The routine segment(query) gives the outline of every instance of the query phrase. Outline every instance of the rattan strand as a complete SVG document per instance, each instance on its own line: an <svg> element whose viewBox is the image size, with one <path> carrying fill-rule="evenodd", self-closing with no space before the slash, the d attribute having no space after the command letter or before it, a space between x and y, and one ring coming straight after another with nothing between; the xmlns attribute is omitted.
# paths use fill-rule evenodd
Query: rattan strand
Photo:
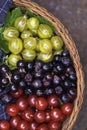
<svg viewBox="0 0 87 130"><path fill-rule="evenodd" d="M80 58L78 52L78 51L75 44L67 30L64 26L58 19L58 18L55 17L45 9L37 4L29 0L13 0L14 4L20 6L27 7L33 11L34 13L42 16L49 21L54 25L58 33L60 34L64 41L67 48L68 49L73 60L74 66L76 71L77 77L77 97L74 103L74 108L72 113L70 117L65 121L63 125L62 130L72 130L72 128L78 116L78 114L81 108L83 100L84 94L84 85L85 87L84 80L84 76L81 63L80 62Z"/></svg>

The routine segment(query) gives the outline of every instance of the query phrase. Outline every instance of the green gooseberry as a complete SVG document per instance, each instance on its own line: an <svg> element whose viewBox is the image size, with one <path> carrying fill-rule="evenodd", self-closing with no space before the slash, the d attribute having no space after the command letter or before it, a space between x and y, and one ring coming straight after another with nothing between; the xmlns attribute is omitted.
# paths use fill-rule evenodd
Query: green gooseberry
<svg viewBox="0 0 87 130"><path fill-rule="evenodd" d="M27 22L27 27L31 30L37 30L39 26L39 20L37 18L33 17L32 17L28 19Z"/></svg>
<svg viewBox="0 0 87 130"><path fill-rule="evenodd" d="M34 35L32 33L30 30L25 30L21 33L21 37L23 40L28 38Z"/></svg>
<svg viewBox="0 0 87 130"><path fill-rule="evenodd" d="M8 58L8 61L9 65L14 66L12 67L16 67L18 61L22 59L22 57L20 55L10 54Z"/></svg>
<svg viewBox="0 0 87 130"><path fill-rule="evenodd" d="M44 62L48 62L52 61L53 57L52 53L39 53L37 59L38 59Z"/></svg>
<svg viewBox="0 0 87 130"><path fill-rule="evenodd" d="M36 47L36 38L32 37L30 37L24 40L24 48L29 49L30 49L34 50Z"/></svg>
<svg viewBox="0 0 87 130"><path fill-rule="evenodd" d="M64 44L62 38L59 36L53 36L51 39L51 41L53 45L53 49L56 50L61 50Z"/></svg>
<svg viewBox="0 0 87 130"><path fill-rule="evenodd" d="M52 28L48 25L44 24L40 24L38 30L38 36L41 38L51 38L51 37L53 34Z"/></svg>
<svg viewBox="0 0 87 130"><path fill-rule="evenodd" d="M22 53L22 56L24 60L29 61L33 61L34 60L36 56L36 52L33 50L28 49L24 49Z"/></svg>
<svg viewBox="0 0 87 130"><path fill-rule="evenodd" d="M16 28L21 32L27 28L27 16L23 15L25 16L23 16L16 18L15 22L14 23L15 28Z"/></svg>
<svg viewBox="0 0 87 130"><path fill-rule="evenodd" d="M14 54L18 54L22 51L23 47L23 44L21 39L19 38L14 38L9 42L8 47L11 53L12 52Z"/></svg>
<svg viewBox="0 0 87 130"><path fill-rule="evenodd" d="M8 41L9 41L13 38L17 38L19 35L19 31L14 27L9 27L5 29L3 33L4 38Z"/></svg>
<svg viewBox="0 0 87 130"><path fill-rule="evenodd" d="M39 41L39 50L43 53L48 53L52 52L52 44L50 40L48 39L43 39Z"/></svg>

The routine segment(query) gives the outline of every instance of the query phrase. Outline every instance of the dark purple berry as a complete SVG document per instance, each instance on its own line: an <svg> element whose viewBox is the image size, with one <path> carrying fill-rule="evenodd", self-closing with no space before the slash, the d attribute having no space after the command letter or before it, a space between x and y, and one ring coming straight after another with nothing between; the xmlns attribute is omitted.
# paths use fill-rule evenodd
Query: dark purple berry
<svg viewBox="0 0 87 130"><path fill-rule="evenodd" d="M59 85L61 83L61 79L58 75L54 75L53 78L53 85Z"/></svg>
<svg viewBox="0 0 87 130"><path fill-rule="evenodd" d="M50 73L46 73L44 76L46 80L47 79L48 81L52 81L53 77L54 76Z"/></svg>
<svg viewBox="0 0 87 130"><path fill-rule="evenodd" d="M25 81L28 82L32 82L33 78L31 74L29 73L27 73L24 78Z"/></svg>
<svg viewBox="0 0 87 130"><path fill-rule="evenodd" d="M48 96L55 93L55 92L54 88L46 88L44 92L45 95Z"/></svg>
<svg viewBox="0 0 87 130"><path fill-rule="evenodd" d="M20 68L25 68L25 61L23 60L19 60L17 63L17 67Z"/></svg>
<svg viewBox="0 0 87 130"><path fill-rule="evenodd" d="M71 101L75 101L73 100L75 99L77 94L77 90L74 88L70 88L67 93L69 96Z"/></svg>
<svg viewBox="0 0 87 130"><path fill-rule="evenodd" d="M34 81L33 79L32 86L35 88L41 88L42 86L42 81L39 79L35 79Z"/></svg>
<svg viewBox="0 0 87 130"><path fill-rule="evenodd" d="M71 81L68 79L67 78L64 82L64 87L67 89L71 87Z"/></svg>
<svg viewBox="0 0 87 130"><path fill-rule="evenodd" d="M69 57L70 55L68 50L64 50L62 54L62 56Z"/></svg>
<svg viewBox="0 0 87 130"><path fill-rule="evenodd" d="M19 82L21 77L20 76L19 74L12 74L11 81L14 83L18 83Z"/></svg>
<svg viewBox="0 0 87 130"><path fill-rule="evenodd" d="M9 84L9 79L7 78L2 78L1 81L2 85L4 85L5 86Z"/></svg>
<svg viewBox="0 0 87 130"><path fill-rule="evenodd" d="M63 93L63 89L62 86L58 85L60 86L55 87L55 92L57 95L61 95Z"/></svg>
<svg viewBox="0 0 87 130"><path fill-rule="evenodd" d="M7 65L4 64L0 66L0 72L3 74L5 74L9 72L9 69Z"/></svg>
<svg viewBox="0 0 87 130"><path fill-rule="evenodd" d="M39 72L37 71L41 70L43 64L42 61L38 60L35 61L35 67L34 65L35 72Z"/></svg>
<svg viewBox="0 0 87 130"><path fill-rule="evenodd" d="M72 60L70 58L66 57L62 57L61 62L62 60L63 65L67 67L68 66L72 65Z"/></svg>
<svg viewBox="0 0 87 130"><path fill-rule="evenodd" d="M51 85L51 81L50 81L45 78L43 80L43 86L45 87L49 87Z"/></svg>
<svg viewBox="0 0 87 130"><path fill-rule="evenodd" d="M13 92L17 92L18 88L17 85L13 84L10 84L9 86L10 92L15 93Z"/></svg>
<svg viewBox="0 0 87 130"><path fill-rule="evenodd" d="M64 93L66 94L62 94L60 97L60 100L64 103L69 103L70 102L70 98L68 94Z"/></svg>
<svg viewBox="0 0 87 130"><path fill-rule="evenodd" d="M43 72L50 72L52 69L50 64L48 63L44 63L42 67Z"/></svg>
<svg viewBox="0 0 87 130"><path fill-rule="evenodd" d="M17 73L21 76L19 77L24 78L26 74L26 72L24 68L18 68Z"/></svg>
<svg viewBox="0 0 87 130"><path fill-rule="evenodd" d="M26 86L26 84L24 80L21 80L19 83L19 87L25 88Z"/></svg>
<svg viewBox="0 0 87 130"><path fill-rule="evenodd" d="M76 74L74 73L72 74L70 74L69 77L72 81L76 81L77 77L76 79Z"/></svg>
<svg viewBox="0 0 87 130"><path fill-rule="evenodd" d="M43 75L42 70L38 70L40 71L34 72L34 77L37 78L43 78Z"/></svg>
<svg viewBox="0 0 87 130"><path fill-rule="evenodd" d="M66 76L64 74L60 76L63 81L66 80Z"/></svg>
<svg viewBox="0 0 87 130"><path fill-rule="evenodd" d="M59 63L61 60L61 55L55 55L53 59L53 62L55 66L55 63Z"/></svg>
<svg viewBox="0 0 87 130"><path fill-rule="evenodd" d="M61 63L57 63L56 67L55 67L58 74L65 72L64 71L64 65Z"/></svg>
<svg viewBox="0 0 87 130"><path fill-rule="evenodd" d="M26 70L30 72L33 71L34 66L34 62L32 60L31 62L27 62L26 65Z"/></svg>
<svg viewBox="0 0 87 130"><path fill-rule="evenodd" d="M66 68L66 73L69 74L75 74L75 69L71 66L70 66Z"/></svg>

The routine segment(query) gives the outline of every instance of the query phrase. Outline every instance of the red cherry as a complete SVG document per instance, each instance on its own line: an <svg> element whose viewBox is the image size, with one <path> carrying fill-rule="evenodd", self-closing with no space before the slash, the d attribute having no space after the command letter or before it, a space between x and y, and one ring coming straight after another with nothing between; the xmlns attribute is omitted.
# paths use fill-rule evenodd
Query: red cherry
<svg viewBox="0 0 87 130"><path fill-rule="evenodd" d="M18 123L17 130L29 130L30 125L29 127L30 124L27 122L28 121L22 120Z"/></svg>
<svg viewBox="0 0 87 130"><path fill-rule="evenodd" d="M56 121L60 121L61 119L62 114L63 114L61 110L57 108L53 108L55 109L52 109L50 113L51 119L51 120Z"/></svg>
<svg viewBox="0 0 87 130"><path fill-rule="evenodd" d="M50 120L50 111L48 109L46 112L46 120L44 121L49 122Z"/></svg>
<svg viewBox="0 0 87 130"><path fill-rule="evenodd" d="M38 128L37 126L37 130L49 130L47 124L41 124Z"/></svg>
<svg viewBox="0 0 87 130"><path fill-rule="evenodd" d="M36 108L39 110L45 110L47 107L47 102L45 98L41 97L39 97L36 101Z"/></svg>
<svg viewBox="0 0 87 130"><path fill-rule="evenodd" d="M47 100L48 104L48 106L50 106L57 107L59 104L58 96L53 94L53 95L48 96Z"/></svg>
<svg viewBox="0 0 87 130"><path fill-rule="evenodd" d="M50 121L48 125L50 130L61 130L61 123L57 121Z"/></svg>
<svg viewBox="0 0 87 130"><path fill-rule="evenodd" d="M30 125L29 130L36 130L36 129L38 125L39 124L35 122L31 122Z"/></svg>
<svg viewBox="0 0 87 130"><path fill-rule="evenodd" d="M10 121L10 124L12 128L17 128L18 124L20 121L21 120L19 116L14 116L16 117L12 117Z"/></svg>
<svg viewBox="0 0 87 130"><path fill-rule="evenodd" d="M31 107L35 107L37 96L35 95L32 95L28 96L28 102L30 106Z"/></svg>
<svg viewBox="0 0 87 130"><path fill-rule="evenodd" d="M9 130L10 129L10 125L8 121L4 120L0 122L0 130Z"/></svg>
<svg viewBox="0 0 87 130"><path fill-rule="evenodd" d="M37 123L43 123L45 121L46 117L46 113L43 111L39 111L35 113L34 118Z"/></svg>
<svg viewBox="0 0 87 130"><path fill-rule="evenodd" d="M26 97L21 97L17 100L16 104L18 109L22 111L26 109L28 106L28 102Z"/></svg>
<svg viewBox="0 0 87 130"><path fill-rule="evenodd" d="M23 93L23 89L19 87L17 92L13 93L10 94L15 98L19 98Z"/></svg>
<svg viewBox="0 0 87 130"><path fill-rule="evenodd" d="M16 116L18 113L18 109L16 105L17 104L9 104L6 109L6 111L8 114L8 115L12 116Z"/></svg>
<svg viewBox="0 0 87 130"><path fill-rule="evenodd" d="M70 103L65 103L67 104L63 104L61 108L62 112L66 115L70 115L72 113L73 109L73 105Z"/></svg>
<svg viewBox="0 0 87 130"><path fill-rule="evenodd" d="M25 110L22 112L22 118L27 121L31 121L29 122L33 121L34 117L34 111L30 108Z"/></svg>

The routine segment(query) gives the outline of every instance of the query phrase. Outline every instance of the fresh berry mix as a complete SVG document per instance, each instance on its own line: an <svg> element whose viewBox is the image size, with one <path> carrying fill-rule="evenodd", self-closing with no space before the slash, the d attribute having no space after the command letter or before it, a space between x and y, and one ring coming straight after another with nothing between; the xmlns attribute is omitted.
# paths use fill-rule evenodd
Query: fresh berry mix
<svg viewBox="0 0 87 130"><path fill-rule="evenodd" d="M13 21L12 25L9 24L9 26L5 25L7 27L2 27L4 31L3 32L3 36L4 40L8 43L8 49L6 53L6 48L1 47L0 52L0 107L5 105L4 110L4 114L3 118L0 114L0 130L13 130L11 129L18 130L61 130L63 123L72 112L73 110L73 104L77 94L77 79L76 74L73 63L68 50L65 48L63 39L58 35L54 32L53 27L45 23L43 24L39 18L34 16L30 17L29 14L29 10L27 10L26 16L22 14L20 8L14 8L13 16L15 12L19 14Z"/></svg>

